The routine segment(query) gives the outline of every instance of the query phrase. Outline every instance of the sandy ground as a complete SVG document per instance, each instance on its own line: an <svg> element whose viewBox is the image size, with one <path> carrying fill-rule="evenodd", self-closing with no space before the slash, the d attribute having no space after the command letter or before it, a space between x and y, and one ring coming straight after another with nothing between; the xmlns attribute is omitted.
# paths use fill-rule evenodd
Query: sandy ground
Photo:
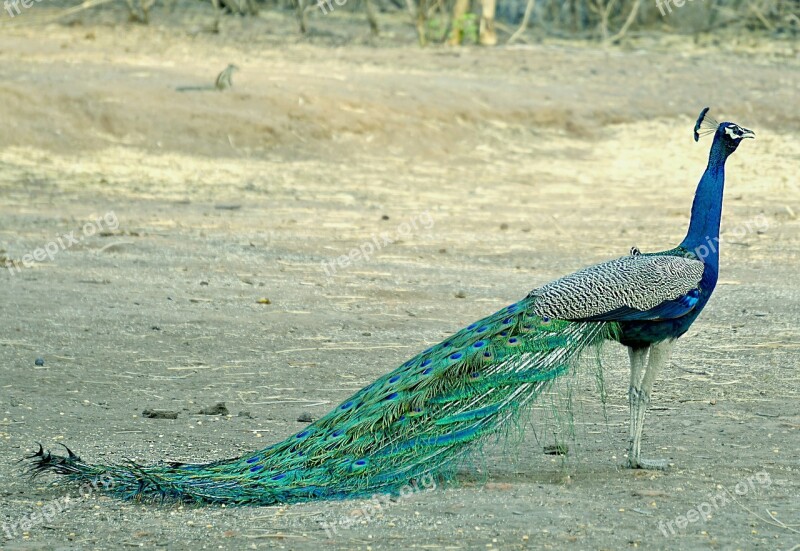
<svg viewBox="0 0 800 551"><path fill-rule="evenodd" d="M377 43L366 37L342 46L335 31L319 31L306 41L279 42L291 32L291 19L269 36L269 14L260 22L230 20L220 36L165 28L82 24L4 29L0 38L0 257L11 262L49 247L51 258L0 271L0 516L3 548L340 549L795 549L800 540L799 387L800 125L796 44L740 41L735 49L664 39L613 50L546 42L509 49L421 49L399 45L409 32L402 24ZM606 418L590 372L573 383L575 438L550 417L563 391L534 406L525 438L492 447L453 483L415 492L376 511L361 501L240 509L128 503L21 476L17 461L40 441L50 448L64 442L90 461L212 460L264 446L298 430L302 413L317 418L340 400L421 349L559 275L629 251L668 249L680 240L710 142L690 140L694 116L705 105L758 133L729 160L723 232L721 281L715 296L658 382L644 442L648 455L670 459L666 473L623 470L627 431L627 357L621 346L605 346ZM175 87L208 84L229 61L242 67L230 92L176 92ZM376 238L381 249L344 267L327 264ZM179 412L174 421L141 417L147 407ZM569 443L567 459L542 453L556 439ZM201 408L225 401L230 416L199 415Z"/></svg>

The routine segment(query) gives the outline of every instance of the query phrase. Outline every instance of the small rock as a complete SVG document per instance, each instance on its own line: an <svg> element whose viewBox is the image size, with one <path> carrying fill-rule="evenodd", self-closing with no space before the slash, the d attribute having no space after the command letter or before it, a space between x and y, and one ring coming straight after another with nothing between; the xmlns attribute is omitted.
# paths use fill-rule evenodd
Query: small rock
<svg viewBox="0 0 800 551"><path fill-rule="evenodd" d="M563 444L559 444L553 445L544 446L543 450L545 455L564 456L568 455L569 450L567 445Z"/></svg>
<svg viewBox="0 0 800 551"><path fill-rule="evenodd" d="M313 422L313 418L312 417L309 413L305 412L302 412L297 419L298 422L302 422L307 423Z"/></svg>
<svg viewBox="0 0 800 551"><path fill-rule="evenodd" d="M448 253L446 248L441 248L440 250L439 248L439 253L444 254Z"/></svg>
<svg viewBox="0 0 800 551"><path fill-rule="evenodd" d="M238 417L242 417L246 418L253 419L253 417L250 411L239 411L237 415Z"/></svg>
<svg viewBox="0 0 800 551"><path fill-rule="evenodd" d="M466 298L466 293L462 290L460 290L455 293L455 297L461 299Z"/></svg>
<svg viewBox="0 0 800 551"><path fill-rule="evenodd" d="M35 365L38 366L44 366L45 362L43 358L36 358L35 361Z"/></svg>
<svg viewBox="0 0 800 551"><path fill-rule="evenodd" d="M509 229L509 225L507 223L503 223L499 225L501 230L505 230Z"/></svg>
<svg viewBox="0 0 800 551"><path fill-rule="evenodd" d="M224 402L219 402L215 404L215 405L203 408L199 412L200 414L207 415L228 415L229 411Z"/></svg>
<svg viewBox="0 0 800 551"><path fill-rule="evenodd" d="M269 298L261 298L256 301L259 304L264 304L268 305L272 303L271 302Z"/></svg>
<svg viewBox="0 0 800 551"><path fill-rule="evenodd" d="M158 331L160 331L161 330L159 326L155 325L153 325L152 327L151 325L151 330Z"/></svg>
<svg viewBox="0 0 800 551"><path fill-rule="evenodd" d="M381 219L385 221L390 219L389 215L383 214L385 215L382 215Z"/></svg>
<svg viewBox="0 0 800 551"><path fill-rule="evenodd" d="M175 411L166 410L150 409L146 409L142 412L142 416L146 418L157 419L177 419L179 413Z"/></svg>

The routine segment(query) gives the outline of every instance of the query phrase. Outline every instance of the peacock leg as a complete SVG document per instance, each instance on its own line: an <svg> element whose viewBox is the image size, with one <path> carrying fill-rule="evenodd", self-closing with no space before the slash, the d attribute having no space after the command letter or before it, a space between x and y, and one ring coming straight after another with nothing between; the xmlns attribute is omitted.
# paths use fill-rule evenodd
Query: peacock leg
<svg viewBox="0 0 800 551"><path fill-rule="evenodd" d="M628 460L629 467L647 469L665 469L667 465L666 460L649 460L640 457L641 440L646 412L649 406L651 393L656 377L663 367L668 363L673 345L673 340L656 343L648 349L629 349L631 361L631 384L629 394L629 400L631 412L631 421Z"/></svg>
<svg viewBox="0 0 800 551"><path fill-rule="evenodd" d="M636 430L638 425L637 421L639 417L638 414L641 392L641 385L645 370L649 349L648 347L634 348L628 348L631 367L629 390L630 424L628 462L630 467L637 467L633 460L634 457L638 457L638 452L634 454L635 446L638 442L637 434Z"/></svg>

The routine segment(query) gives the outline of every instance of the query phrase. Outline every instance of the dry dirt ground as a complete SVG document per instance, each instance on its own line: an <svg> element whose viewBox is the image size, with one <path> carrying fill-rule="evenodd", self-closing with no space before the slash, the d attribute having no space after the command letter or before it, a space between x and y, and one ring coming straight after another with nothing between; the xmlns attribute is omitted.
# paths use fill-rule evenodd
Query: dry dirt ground
<svg viewBox="0 0 800 551"><path fill-rule="evenodd" d="M799 457L800 259L800 94L796 44L708 39L696 44L670 37L607 50L587 45L542 42L514 48L456 50L407 46L410 31L400 24L383 39L358 38L343 46L335 31L339 22L365 34L363 21L313 19L316 34L304 41L267 33L277 16L265 15L262 21L227 20L220 36L163 27L108 24L3 28L0 38L0 256L12 263L49 246L51 257L0 272L0 547L8 549L117 549L133 547L180 549L796 549L800 539ZM533 408L525 438L486 448L481 459L451 482L372 509L360 501L254 508L191 507L124 502L22 475L16 462L41 442L52 448L63 441L89 461L213 460L264 446L300 429L299 416L319 417L347 395L453 331L525 295L531 288L585 265L627 253L632 245L648 251L669 248L680 240L710 142L690 140L695 115L704 106L757 132L728 162L720 284L708 308L678 346L670 367L658 380L644 444L648 454L670 460L666 473L622 469L627 435L627 355L618 345L605 346L606 418L590 371L572 383L573 423L551 419L565 399L563 388ZM181 92L175 87L207 84L231 60L241 67L231 91ZM328 276L323 265L375 239L381 248ZM556 438L570 446L566 459L542 453ZM175 420L143 418L146 408L178 411ZM198 411L225 401L229 416L198 415ZM285 18L280 32L292 36L292 19Z"/></svg>

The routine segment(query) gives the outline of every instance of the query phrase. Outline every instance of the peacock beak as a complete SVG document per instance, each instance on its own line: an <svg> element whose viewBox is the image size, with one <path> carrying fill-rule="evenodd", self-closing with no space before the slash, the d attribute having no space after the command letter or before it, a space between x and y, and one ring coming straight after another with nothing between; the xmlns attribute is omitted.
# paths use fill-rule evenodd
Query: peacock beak
<svg viewBox="0 0 800 551"><path fill-rule="evenodd" d="M749 138L754 139L755 137L755 133L748 129L742 128L740 129L744 132L741 136L742 139Z"/></svg>

